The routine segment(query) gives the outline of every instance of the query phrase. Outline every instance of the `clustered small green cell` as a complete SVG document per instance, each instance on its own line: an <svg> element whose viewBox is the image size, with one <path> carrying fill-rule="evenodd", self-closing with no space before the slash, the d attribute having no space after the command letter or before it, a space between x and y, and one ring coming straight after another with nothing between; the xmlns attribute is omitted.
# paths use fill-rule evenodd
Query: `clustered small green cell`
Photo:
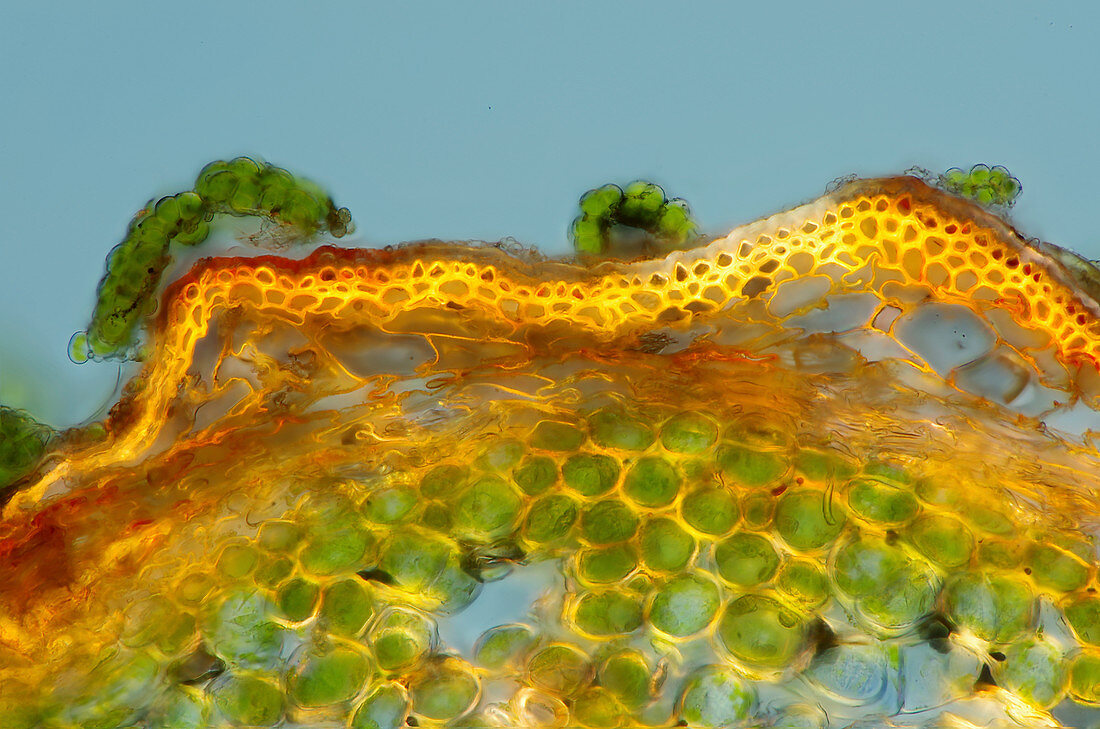
<svg viewBox="0 0 1100 729"><path fill-rule="evenodd" d="M611 183L589 191L580 199L581 214L574 220L571 231L574 247L578 253L592 256L654 254L687 247L697 236L697 226L686 203L680 199L668 199L660 186L637 180L623 188Z"/></svg>
<svg viewBox="0 0 1100 729"><path fill-rule="evenodd" d="M940 177L940 184L945 190L987 205L1010 207L1014 205L1022 190L1022 184L1005 167L976 164L967 171L957 168L950 169Z"/></svg>
<svg viewBox="0 0 1100 729"><path fill-rule="evenodd" d="M44 456L47 445L53 434L52 429L40 423L24 411L0 405L0 504L6 502L17 482L32 472Z"/></svg>
<svg viewBox="0 0 1100 729"><path fill-rule="evenodd" d="M87 332L76 335L71 345L71 356L76 360L127 355L140 322L157 306L154 297L163 272L170 262L172 244L191 246L200 244L209 236L211 224L218 215L262 217L287 229L295 239L304 239L323 231L340 238L350 230L351 218L346 208L336 208L332 200L320 187L283 169L244 157L231 160L211 162L201 171L192 190L165 197L149 205L131 221L124 239L108 256L106 273L98 285L95 309Z"/></svg>
<svg viewBox="0 0 1100 729"><path fill-rule="evenodd" d="M283 515L262 522L253 535L224 539L215 553L181 573L169 592L137 601L127 609L117 652L106 657L83 694L52 697L28 714L29 725L127 727L140 703L156 727L267 726L324 719L354 729L407 725L491 726L485 697L523 688L553 696L568 726L829 727L828 721L894 715L907 691L966 691L991 680L1040 710L1067 700L1085 709L1100 704L1100 615L1094 545L1066 532L1025 528L973 506L972 492L880 454L862 461L827 445L801 447L761 421L719 419L694 410L663 415L615 404L556 415L477 440L431 463L317 492ZM445 620L476 605L485 585L549 560L561 573L536 617L489 627L462 655L440 637ZM1076 645L1044 636L1042 601L1061 616ZM796 676L800 695L764 700ZM1012 544L1014 559L989 556Z"/></svg>

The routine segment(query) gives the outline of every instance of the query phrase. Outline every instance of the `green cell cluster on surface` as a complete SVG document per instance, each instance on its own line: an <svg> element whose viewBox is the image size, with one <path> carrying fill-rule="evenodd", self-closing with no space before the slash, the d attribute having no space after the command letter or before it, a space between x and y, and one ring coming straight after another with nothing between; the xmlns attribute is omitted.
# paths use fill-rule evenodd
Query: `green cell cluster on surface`
<svg viewBox="0 0 1100 729"><path fill-rule="evenodd" d="M940 185L948 191L984 204L1011 207L1022 192L1022 185L1005 167L976 164L968 170L953 168L944 173L940 178Z"/></svg>
<svg viewBox="0 0 1100 729"><path fill-rule="evenodd" d="M192 190L165 197L141 211L130 224L125 237L108 255L106 273L99 283L95 308L87 331L76 335L70 345L70 355L75 361L128 355L140 322L157 306L154 298L163 272L171 261L171 244L194 246L206 240L216 215L248 216L264 218L284 227L298 238L305 239L321 231L340 238L350 230L351 218L346 208L336 208L330 197L315 184L279 168L244 156L232 160L211 162L201 171Z"/></svg>
<svg viewBox="0 0 1100 729"><path fill-rule="evenodd" d="M38 422L26 412L0 405L0 505L4 502L17 482L31 473L38 465L45 454L46 448L53 434L52 429Z"/></svg>
<svg viewBox="0 0 1100 729"><path fill-rule="evenodd" d="M679 199L668 199L660 186L637 180L624 188L611 184L588 191L580 200L581 214L574 220L571 231L574 248L579 253L592 256L634 256L640 254L653 255L689 246L698 235L697 226L686 203Z"/></svg>

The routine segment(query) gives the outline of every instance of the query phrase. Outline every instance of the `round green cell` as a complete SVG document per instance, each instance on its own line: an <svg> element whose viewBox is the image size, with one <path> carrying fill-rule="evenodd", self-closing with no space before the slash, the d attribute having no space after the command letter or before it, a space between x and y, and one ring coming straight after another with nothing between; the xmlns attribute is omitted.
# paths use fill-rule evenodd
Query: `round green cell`
<svg viewBox="0 0 1100 729"><path fill-rule="evenodd" d="M255 548L247 544L230 544L223 549L216 562L216 568L223 576L229 579L240 579L250 574L255 567L258 560L258 555Z"/></svg>
<svg viewBox="0 0 1100 729"><path fill-rule="evenodd" d="M393 524L398 523L409 517L419 499L418 493L411 488L400 486L395 486L378 489L367 496L364 506L365 517L372 522L380 524Z"/></svg>
<svg viewBox="0 0 1100 729"><path fill-rule="evenodd" d="M638 459L627 471L624 477L623 488L624 495L638 505L648 508L660 508L666 506L675 500L682 482L682 477L670 462L660 456L649 456Z"/></svg>
<svg viewBox="0 0 1100 729"><path fill-rule="evenodd" d="M859 600L859 606L863 614L872 621L877 628L894 631L909 627L915 624L931 612L935 603L939 586L938 578L927 565L911 562L898 578L883 588L866 595Z"/></svg>
<svg viewBox="0 0 1100 729"><path fill-rule="evenodd" d="M372 533L357 526L337 526L330 529L315 529L309 533L306 545L302 549L299 556L302 567L308 571L320 575L330 575L359 569L363 563L371 560L377 547L376 539Z"/></svg>
<svg viewBox="0 0 1100 729"><path fill-rule="evenodd" d="M604 448L635 451L647 449L656 440L652 430L642 421L615 407L608 407L592 413L587 420L592 441Z"/></svg>
<svg viewBox="0 0 1100 729"><path fill-rule="evenodd" d="M657 629L671 636L682 638L698 633L709 625L720 607L720 597L718 587L712 582L700 576L687 574L671 578L658 586L649 607L649 621Z"/></svg>
<svg viewBox="0 0 1100 729"><path fill-rule="evenodd" d="M577 518L579 507L576 500L564 494L549 494L537 498L532 504L526 518L524 532L527 539L536 543L547 543L562 539L569 533Z"/></svg>
<svg viewBox="0 0 1100 729"><path fill-rule="evenodd" d="M848 495L848 503L854 513L866 520L875 523L889 525L900 524L910 520L917 514L920 508L916 498L911 492L875 480L858 479L849 486Z"/></svg>
<svg viewBox="0 0 1100 729"><path fill-rule="evenodd" d="M979 540L977 555L977 561L982 565L1006 570L1010 570L1018 568L1022 560L1020 545L1015 542L997 540L988 537Z"/></svg>
<svg viewBox="0 0 1100 729"><path fill-rule="evenodd" d="M779 556L770 541L761 535L744 532L740 532L729 537L718 544L715 549L715 559L720 576L729 583L741 587L749 587L768 581L775 573L779 564Z"/></svg>
<svg viewBox="0 0 1100 729"><path fill-rule="evenodd" d="M599 684L607 689L628 710L633 711L645 705L651 698L651 672L643 655L636 650L624 650L608 656L600 666L597 673Z"/></svg>
<svg viewBox="0 0 1100 729"><path fill-rule="evenodd" d="M613 498L593 504L581 514L581 527L584 537L593 544L604 545L625 541L634 536L638 526L638 518L626 504Z"/></svg>
<svg viewBox="0 0 1100 729"><path fill-rule="evenodd" d="M659 572L676 572L682 569L692 557L695 551L695 539L675 521L668 518L660 517L646 520L640 528L639 537L640 558L648 569Z"/></svg>
<svg viewBox="0 0 1100 729"><path fill-rule="evenodd" d="M349 647L337 646L323 652L309 652L299 658L297 664L288 679L288 694L294 702L303 707L320 707L342 702L354 697L371 676L370 664L364 654Z"/></svg>
<svg viewBox="0 0 1100 729"><path fill-rule="evenodd" d="M735 600L727 606L719 623L718 633L723 645L736 658L747 663L770 668L787 667L801 647L804 637L804 626L796 615L771 598L754 595L746 595Z"/></svg>
<svg viewBox="0 0 1100 729"><path fill-rule="evenodd" d="M1062 593L1071 592L1083 586L1088 579L1088 565L1076 555L1051 544L1036 543L1030 546L1025 557L1026 563L1030 568L1033 579L1040 585Z"/></svg>
<svg viewBox="0 0 1100 729"><path fill-rule="evenodd" d="M774 482L787 470L785 454L771 451L761 451L738 444L726 443L719 446L717 453L717 463L724 476L734 483L746 486L760 486Z"/></svg>
<svg viewBox="0 0 1100 729"><path fill-rule="evenodd" d="M637 566L638 558L632 545L625 543L620 543L609 546L582 550L578 552L577 563L578 576L591 583L602 584L617 582L627 577Z"/></svg>
<svg viewBox="0 0 1100 729"><path fill-rule="evenodd" d="M946 616L959 627L968 629L981 639L995 643L1006 643L1016 640L1029 629L1035 614L1035 596L1024 582L1000 575L969 571L956 574L949 579L943 590L943 602Z"/></svg>
<svg viewBox="0 0 1100 729"><path fill-rule="evenodd" d="M278 722L283 713L284 705L283 693L274 683L256 676L245 674L240 675L230 674L222 677L210 689L214 704L225 717L237 724L247 726L271 726Z"/></svg>
<svg viewBox="0 0 1100 729"><path fill-rule="evenodd" d="M1093 706L1100 705L1100 655L1093 653L1081 653L1074 658L1069 669L1069 694L1077 702Z"/></svg>
<svg viewBox="0 0 1100 729"><path fill-rule="evenodd" d="M542 421L536 425L532 435L531 446L544 450L564 452L576 451L583 443L585 439L584 432L571 424L557 421Z"/></svg>
<svg viewBox="0 0 1100 729"><path fill-rule="evenodd" d="M1063 607L1064 615L1080 641L1093 646L1100 646L1100 596L1085 593L1073 596Z"/></svg>
<svg viewBox="0 0 1100 729"><path fill-rule="evenodd" d="M374 612L370 594L361 579L349 578L332 583L325 587L320 613L320 617L332 632L349 636L358 634Z"/></svg>
<svg viewBox="0 0 1100 729"><path fill-rule="evenodd" d="M280 557L273 559L268 557L261 560L254 574L256 582L261 585L272 587L281 583L293 572L294 564L288 557Z"/></svg>
<svg viewBox="0 0 1100 729"><path fill-rule="evenodd" d="M716 423L705 415L692 412L685 412L676 415L666 421L661 430L661 441L666 449L673 452L693 455L697 455L706 452L717 440L718 428Z"/></svg>
<svg viewBox="0 0 1100 729"><path fill-rule="evenodd" d="M387 672L404 671L418 663L431 649L435 626L426 617L409 611L395 609L389 611L380 617L378 624L371 629L370 637L377 663L382 670Z"/></svg>
<svg viewBox="0 0 1100 729"><path fill-rule="evenodd" d="M846 516L841 508L831 502L825 492L807 489L786 491L778 500L774 518L776 529L785 542L796 550L813 550L822 548L832 543L845 527Z"/></svg>
<svg viewBox="0 0 1100 729"><path fill-rule="evenodd" d="M241 587L232 589L218 600L209 601L205 607L202 619L202 630L212 652L232 666L261 667L270 665L282 652L287 631L273 621L275 608L264 595L254 589Z"/></svg>
<svg viewBox="0 0 1100 729"><path fill-rule="evenodd" d="M537 495L543 493L556 482L558 475L557 465L552 459L546 456L527 456L513 472L513 479L523 492L529 495Z"/></svg>
<svg viewBox="0 0 1100 729"><path fill-rule="evenodd" d="M381 570L390 576L396 584L411 592L426 590L432 582L436 580L447 564L452 548L450 544L432 535L403 530L393 535L383 550L379 565Z"/></svg>
<svg viewBox="0 0 1100 729"><path fill-rule="evenodd" d="M794 467L809 479L815 481L843 480L849 478L855 474L857 470L853 464L838 454L827 450L805 448L798 451L793 458Z"/></svg>
<svg viewBox="0 0 1100 729"><path fill-rule="evenodd" d="M299 622L307 619L312 615L318 599L320 588L315 582L301 577L291 579L280 588L276 597L277 605L284 616L290 621Z"/></svg>
<svg viewBox="0 0 1100 729"><path fill-rule="evenodd" d="M432 468L423 478L420 485L420 490L422 495L429 498L442 498L455 494L466 484L468 477L468 472L465 468L451 464L444 464Z"/></svg>
<svg viewBox="0 0 1100 729"><path fill-rule="evenodd" d="M799 559L788 559L779 569L775 577L775 586L780 593L797 605L808 610L814 610L823 605L830 597L828 578L823 568L816 562Z"/></svg>
<svg viewBox="0 0 1100 729"><path fill-rule="evenodd" d="M734 725L745 720L754 713L757 697L753 685L739 676L728 666L709 665L698 669L687 679L679 704L680 715L687 726L714 729Z"/></svg>
<svg viewBox="0 0 1100 729"><path fill-rule="evenodd" d="M623 707L607 689L601 686L594 686L585 690L572 701L573 716L581 726L597 729L609 729L620 725L623 717Z"/></svg>
<svg viewBox="0 0 1100 729"><path fill-rule="evenodd" d="M482 667L491 670L500 670L517 662L526 651L534 644L536 636L530 627L522 624L514 624L494 627L484 632L476 644L474 650L475 661Z"/></svg>
<svg viewBox="0 0 1100 729"><path fill-rule="evenodd" d="M534 653L528 661L528 672L532 685L560 695L574 694L588 683L591 673L591 666L587 657L575 647L563 644L551 644Z"/></svg>
<svg viewBox="0 0 1100 729"><path fill-rule="evenodd" d="M975 545L974 538L969 529L959 520L949 516L935 515L925 515L915 520L909 527L909 538L918 551L934 563L945 569L953 569L968 564Z"/></svg>
<svg viewBox="0 0 1100 729"><path fill-rule="evenodd" d="M356 709L351 720L350 729L394 729L405 726L408 714L411 707L405 687L396 682L386 682L374 689Z"/></svg>
<svg viewBox="0 0 1100 729"><path fill-rule="evenodd" d="M1065 694L1067 680L1065 660L1061 650L1055 644L1039 639L1033 639L1012 644L1005 652L1006 656L1000 672L1004 686L1032 706L1042 709L1049 709L1059 702Z"/></svg>
<svg viewBox="0 0 1100 729"><path fill-rule="evenodd" d="M620 470L618 462L610 456L584 453L570 456L562 466L562 473L566 485L584 496L601 496L615 486Z"/></svg>
<svg viewBox="0 0 1100 729"><path fill-rule="evenodd" d="M578 629L591 636L605 637L629 634L642 625L642 605L638 600L621 591L600 591L583 593L576 602L573 618Z"/></svg>
<svg viewBox="0 0 1100 729"><path fill-rule="evenodd" d="M455 510L454 525L459 534L468 538L479 540L494 539L509 534L512 530L523 506L522 498L510 484L496 477L486 477L479 480L462 492L458 499Z"/></svg>
<svg viewBox="0 0 1100 729"><path fill-rule="evenodd" d="M905 553L881 540L871 537L854 540L843 545L837 550L833 562L833 577L840 590L853 597L863 597L883 590L900 579L909 567L909 560Z"/></svg>
<svg viewBox="0 0 1100 729"><path fill-rule="evenodd" d="M485 447L475 461L476 466L482 470L492 472L509 470L518 464L524 453L525 448L522 442L514 438L496 438Z"/></svg>
<svg viewBox="0 0 1100 729"><path fill-rule="evenodd" d="M761 530L771 524L775 512L776 498L767 491L757 491L743 495L741 503L741 510L746 527L750 529Z"/></svg>
<svg viewBox="0 0 1100 729"><path fill-rule="evenodd" d="M706 535L719 536L731 530L740 516L740 512L737 501L729 490L721 487L708 486L686 494L680 504L680 512L685 522L694 529Z"/></svg>

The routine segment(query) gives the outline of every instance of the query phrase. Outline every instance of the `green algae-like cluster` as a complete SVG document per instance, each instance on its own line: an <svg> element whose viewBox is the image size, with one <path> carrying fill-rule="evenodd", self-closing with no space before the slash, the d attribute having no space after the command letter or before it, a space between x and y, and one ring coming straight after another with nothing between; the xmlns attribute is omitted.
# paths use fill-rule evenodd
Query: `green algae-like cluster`
<svg viewBox="0 0 1100 729"><path fill-rule="evenodd" d="M950 169L940 177L940 184L948 191L986 205L1009 207L1013 206L1022 191L1021 183L1003 166L990 166L983 164L976 164L967 171L957 168Z"/></svg>
<svg viewBox="0 0 1100 729"><path fill-rule="evenodd" d="M594 256L636 254L641 250L651 254L678 249L690 244L697 236L697 226L686 203L679 199L667 199L661 187L649 182L636 181L622 188L613 183L588 191L580 200L581 214L574 221L571 232L575 249L581 254Z"/></svg>

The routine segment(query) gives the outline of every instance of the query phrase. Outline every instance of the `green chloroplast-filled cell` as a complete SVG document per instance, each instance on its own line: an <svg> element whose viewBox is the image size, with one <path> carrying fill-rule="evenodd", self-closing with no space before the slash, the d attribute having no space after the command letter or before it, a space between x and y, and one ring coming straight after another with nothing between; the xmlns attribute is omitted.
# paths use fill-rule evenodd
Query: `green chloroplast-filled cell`
<svg viewBox="0 0 1100 729"><path fill-rule="evenodd" d="M277 594L276 599L279 609L286 618L293 622L303 621L311 617L317 604L320 591L319 585L311 580L301 577L295 577L281 586Z"/></svg>
<svg viewBox="0 0 1100 729"><path fill-rule="evenodd" d="M614 487L620 472L619 464L614 458L604 455L582 453L571 456L566 460L562 467L562 474L566 485L582 495L590 497L602 495Z"/></svg>
<svg viewBox="0 0 1100 729"><path fill-rule="evenodd" d="M786 491L778 500L774 517L776 529L785 542L796 550L814 550L822 548L833 542L845 527L846 516L843 510L830 499L826 492L809 489L799 489Z"/></svg>
<svg viewBox="0 0 1100 729"><path fill-rule="evenodd" d="M659 456L642 457L627 469L622 486L624 495L639 506L650 508L660 508L674 502L683 479L673 464Z"/></svg>
<svg viewBox="0 0 1100 729"><path fill-rule="evenodd" d="M1058 703L1065 694L1067 678L1066 663L1061 649L1053 643L1042 639L1032 639L1013 644L1006 649L1004 662L999 666L1000 683L1035 708L1049 709Z"/></svg>
<svg viewBox="0 0 1100 729"><path fill-rule="evenodd" d="M364 504L364 514L369 521L379 524L394 524L403 521L410 516L418 502L419 496L414 489L402 486L394 486L379 489L369 494Z"/></svg>
<svg viewBox="0 0 1100 729"><path fill-rule="evenodd" d="M581 550L578 554L577 561L578 576L588 582L598 584L612 583L621 581L634 571L637 566L638 558L633 546L627 543L621 543L608 546Z"/></svg>
<svg viewBox="0 0 1100 729"><path fill-rule="evenodd" d="M286 636L286 630L274 622L275 608L261 592L242 587L233 589L219 599L212 601L204 612L202 623L203 633L210 646L210 652L233 666L253 667L258 668L270 665L282 652Z"/></svg>
<svg viewBox="0 0 1100 729"><path fill-rule="evenodd" d="M292 551L298 544L301 538L301 529L295 522L284 520L271 520L263 522L258 530L257 541L262 549L272 552L284 553Z"/></svg>
<svg viewBox="0 0 1100 729"><path fill-rule="evenodd" d="M531 445L536 448L550 451L569 452L575 452L584 442L586 436L582 430L568 423L553 421L541 421L535 428L532 434Z"/></svg>
<svg viewBox="0 0 1100 729"><path fill-rule="evenodd" d="M673 452L691 455L697 455L705 452L717 441L718 427L716 423L708 417L699 413L685 412L674 416L665 422L661 430L661 442L666 449Z"/></svg>
<svg viewBox="0 0 1100 729"><path fill-rule="evenodd" d="M571 695L583 688L591 679L592 667L587 656L574 646L563 644L551 644L541 649L530 657L527 668L530 682L537 687L561 695Z"/></svg>
<svg viewBox="0 0 1100 729"><path fill-rule="evenodd" d="M814 610L823 605L830 598L830 591L828 577L820 565L814 561L798 559L787 559L779 569L775 577L775 585L777 590L790 601L807 610Z"/></svg>
<svg viewBox="0 0 1100 729"><path fill-rule="evenodd" d="M641 626L643 614L641 602L626 592L615 590L594 592L586 592L577 599L573 615L574 621L578 629L589 635L600 637L606 637L629 634Z"/></svg>
<svg viewBox="0 0 1100 729"><path fill-rule="evenodd" d="M288 694L295 703L304 707L320 707L343 702L355 696L372 675L371 665L366 654L350 646L340 645L323 650L306 650L296 658L295 665L288 679Z"/></svg>
<svg viewBox="0 0 1100 729"><path fill-rule="evenodd" d="M622 502L614 499L610 499L597 502L585 509L581 516L581 527L584 537L594 545L605 545L625 541L634 536L638 526L638 518L630 508Z"/></svg>
<svg viewBox="0 0 1100 729"><path fill-rule="evenodd" d="M478 679L466 664L456 659L445 658L428 665L426 669L415 675L410 682L410 690L414 713L435 721L444 721L453 720L466 714L476 705L481 689Z"/></svg>
<svg viewBox="0 0 1100 729"><path fill-rule="evenodd" d="M482 470L489 473L507 471L517 465L525 452L525 446L521 441L515 438L505 438L501 437L490 441L488 445L483 448L480 454L475 460L475 465Z"/></svg>
<svg viewBox="0 0 1100 729"><path fill-rule="evenodd" d="M222 715L237 725L265 727L275 725L282 716L284 709L283 691L272 681L258 675L245 674L226 674L219 678L210 688L214 705Z"/></svg>
<svg viewBox="0 0 1100 729"><path fill-rule="evenodd" d="M320 617L332 632L350 636L358 634L373 614L374 610L369 592L360 579L354 577L337 581L325 587L321 605Z"/></svg>
<svg viewBox="0 0 1100 729"><path fill-rule="evenodd" d="M526 517L524 534L527 539L533 542L543 544L563 539L569 533L577 519L579 506L576 500L564 494L548 494L534 500Z"/></svg>
<svg viewBox="0 0 1100 729"><path fill-rule="evenodd" d="M1030 546L1025 555L1025 559L1034 580L1040 585L1062 593L1072 592L1083 586L1088 578L1088 566L1080 557L1054 545L1037 543Z"/></svg>
<svg viewBox="0 0 1100 729"><path fill-rule="evenodd" d="M945 569L954 569L968 564L975 545L974 538L970 530L961 521L950 516L938 515L925 515L915 520L910 526L908 532L910 540L919 552L932 562Z"/></svg>
<svg viewBox="0 0 1100 729"><path fill-rule="evenodd" d="M753 714L757 699L753 685L727 666L711 665L696 670L686 681L679 704L679 715L688 726L712 729L738 725Z"/></svg>
<svg viewBox="0 0 1100 729"><path fill-rule="evenodd" d="M520 494L510 484L499 478L489 476L478 480L459 495L455 508L454 525L460 535L473 540L491 540L505 535L511 532L521 512L523 502Z"/></svg>
<svg viewBox="0 0 1100 729"><path fill-rule="evenodd" d="M1100 654L1092 653L1081 653L1074 658L1070 664L1069 671L1069 692L1075 701L1093 706L1100 706Z"/></svg>
<svg viewBox="0 0 1100 729"><path fill-rule="evenodd" d="M618 408L608 407L595 412L587 419L592 440L600 446L611 449L637 451L646 449L654 442L655 436L648 425Z"/></svg>
<svg viewBox="0 0 1100 729"><path fill-rule="evenodd" d="M558 471L556 463L550 458L546 456L527 456L514 471L513 476L515 482L526 495L537 495L546 491L557 481Z"/></svg>
<svg viewBox="0 0 1100 729"><path fill-rule="evenodd" d="M971 571L952 576L944 586L943 603L947 617L961 628L968 629L981 639L997 644L1008 643L1018 638L1028 630L1034 618L1036 607L1035 596L1024 582L994 573L986 573Z"/></svg>
<svg viewBox="0 0 1100 729"><path fill-rule="evenodd" d="M521 624L512 624L491 628L481 635L474 649L475 662L481 667L493 671L501 670L510 666L514 667L521 661L528 649L532 647L536 639L535 633L529 626Z"/></svg>
<svg viewBox="0 0 1100 729"><path fill-rule="evenodd" d="M306 542L299 555L302 566L305 570L318 575L331 575L361 569L364 563L373 560L377 546L377 540L371 532L355 524L334 525L330 528L315 528L309 532Z"/></svg>
<svg viewBox="0 0 1100 729"><path fill-rule="evenodd" d="M458 492L466 484L469 475L467 469L453 464L443 464L433 468L421 479L420 490L422 496L430 498L445 498Z"/></svg>
<svg viewBox="0 0 1100 729"><path fill-rule="evenodd" d="M640 528L639 535L640 558L649 570L660 572L676 572L684 568L694 555L696 546L694 538L675 521L669 518L659 517L646 520Z"/></svg>
<svg viewBox="0 0 1100 729"><path fill-rule="evenodd" d="M846 480L855 474L857 470L853 464L843 457L831 451L806 448L798 451L792 459L794 467L811 481Z"/></svg>
<svg viewBox="0 0 1100 729"><path fill-rule="evenodd" d="M738 660L750 665L773 669L778 669L787 666L801 648L804 638L804 626L798 616L771 598L755 595L745 595L735 600L726 607L718 626L718 634L725 648Z"/></svg>
<svg viewBox="0 0 1100 729"><path fill-rule="evenodd" d="M184 686L170 690L158 701L151 713L151 723L159 729L201 729L209 724L212 707L210 702L205 695L194 688ZM15 729L30 729L37 724L33 720L29 723L21 725L16 722Z"/></svg>
<svg viewBox="0 0 1100 729"><path fill-rule="evenodd" d="M376 687L354 711L349 729L393 729L404 726L411 707L406 689L399 682L386 682Z"/></svg>
<svg viewBox="0 0 1100 729"><path fill-rule="evenodd" d="M740 517L740 511L737 501L728 489L718 486L708 486L693 491L685 495L680 504L680 512L685 522L695 530L709 536L721 536L730 531Z"/></svg>
<svg viewBox="0 0 1100 729"><path fill-rule="evenodd" d="M833 562L832 575L839 589L852 597L862 597L883 590L900 579L908 568L910 561L903 551L888 544L884 541L873 537L855 539L843 545L837 550Z"/></svg>
<svg viewBox="0 0 1100 729"><path fill-rule="evenodd" d="M226 578L233 580L242 578L251 573L257 564L258 554L254 547L248 544L230 544L223 549L216 562L216 569Z"/></svg>
<svg viewBox="0 0 1100 729"><path fill-rule="evenodd" d="M977 549L976 558L980 565L1006 570L1017 569L1022 561L1022 546L1013 541L1004 541L989 537L981 539Z"/></svg>
<svg viewBox="0 0 1100 729"><path fill-rule="evenodd" d="M572 701L573 717L584 727L614 727L620 724L624 713L623 707L607 689L601 686L592 686L585 690Z"/></svg>
<svg viewBox="0 0 1100 729"><path fill-rule="evenodd" d="M390 576L397 585L411 592L419 592L427 589L439 576L446 566L453 549L451 544L437 537L413 531L402 531L393 535L383 549L379 565L381 570Z"/></svg>
<svg viewBox="0 0 1100 729"><path fill-rule="evenodd" d="M750 529L761 530L771 524L775 510L776 498L768 491L747 493L742 497L740 507L746 527Z"/></svg>
<svg viewBox="0 0 1100 729"><path fill-rule="evenodd" d="M29 473L38 463L44 454L52 432L49 428L39 423L24 411L0 406L0 496L4 495L4 489Z"/></svg>
<svg viewBox="0 0 1100 729"><path fill-rule="evenodd" d="M435 625L427 616L411 610L392 608L383 613L371 630L370 637L376 660L380 669L388 673L404 671L417 664L431 649L434 643Z"/></svg>
<svg viewBox="0 0 1100 729"><path fill-rule="evenodd" d="M761 486L772 483L782 475L787 469L786 457L784 453L757 450L740 444L727 443L719 446L717 453L717 464L723 475L733 483L745 486Z"/></svg>
<svg viewBox="0 0 1100 729"><path fill-rule="evenodd" d="M728 582L738 587L751 587L770 580L777 570L780 561L779 556L771 542L761 535L745 532L739 532L718 543L715 548L715 559L719 575Z"/></svg>
<svg viewBox="0 0 1100 729"><path fill-rule="evenodd" d="M874 480L866 479L856 479L848 488L848 503L853 513L872 523L891 525L901 524L910 520L917 514L920 508L915 496L909 491Z"/></svg>
<svg viewBox="0 0 1100 729"><path fill-rule="evenodd" d="M720 605L720 594L717 586L710 580L700 575L686 574L674 577L657 586L649 607L648 618L653 627L675 638L683 638L698 633L707 627L714 618Z"/></svg>
<svg viewBox="0 0 1100 729"><path fill-rule="evenodd" d="M931 612L935 604L940 585L939 579L929 566L911 560L897 579L880 589L864 596L858 602L858 606L865 617L872 621L874 628L889 633L906 629L914 625Z"/></svg>
<svg viewBox="0 0 1100 729"><path fill-rule="evenodd" d="M637 650L624 650L612 654L604 659L598 670L597 677L600 685L604 687L629 711L635 711L650 701L652 693L651 686L652 674L644 656Z"/></svg>
<svg viewBox="0 0 1100 729"><path fill-rule="evenodd" d="M1092 593L1074 595L1063 607L1063 613L1080 642L1095 646L1100 646L1100 597Z"/></svg>

